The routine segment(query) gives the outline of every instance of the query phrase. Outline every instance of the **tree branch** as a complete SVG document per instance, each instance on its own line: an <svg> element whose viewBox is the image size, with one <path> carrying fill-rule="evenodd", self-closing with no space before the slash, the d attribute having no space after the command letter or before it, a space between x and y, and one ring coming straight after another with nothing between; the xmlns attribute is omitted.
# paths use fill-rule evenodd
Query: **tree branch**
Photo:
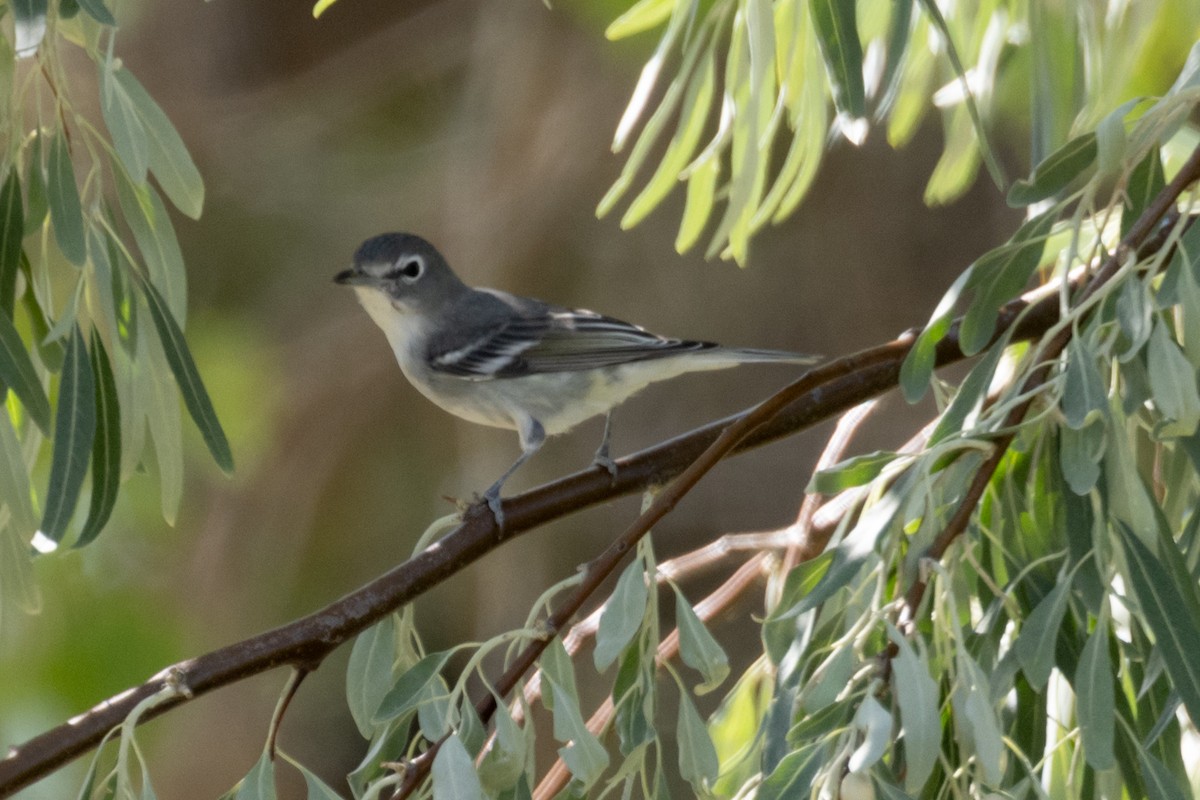
<svg viewBox="0 0 1200 800"><path fill-rule="evenodd" d="M155 707L143 717L147 720L200 695L285 664L313 671L328 654L368 626L432 588L509 539L575 511L669 481L695 461L727 428L745 418L747 412L708 425L619 460L617 477L595 466L504 501L505 531L498 530L489 511L480 504L468 510L461 525L438 542L354 592L312 614L266 632L173 665L143 683L106 700L90 710L11 749L0 763L0 797L7 797L98 745L108 731L122 722L137 703L161 689L169 672L190 692ZM742 439L733 450L739 453L783 438L841 413L896 386L902 361L915 337L915 329L890 342L819 366L784 391L786 401L774 417ZM1038 337L1058 320L1057 297L1047 296L1032 304L1020 299L1005 305L998 318L997 331L1013 328L1013 341ZM937 347L936 363L939 367L965 358L958 346L957 322Z"/></svg>

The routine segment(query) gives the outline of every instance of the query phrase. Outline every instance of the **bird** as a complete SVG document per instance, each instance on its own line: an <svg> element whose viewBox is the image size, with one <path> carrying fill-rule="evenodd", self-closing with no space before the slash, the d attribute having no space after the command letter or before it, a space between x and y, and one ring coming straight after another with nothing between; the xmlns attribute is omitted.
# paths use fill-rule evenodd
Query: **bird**
<svg viewBox="0 0 1200 800"><path fill-rule="evenodd" d="M394 232L368 238L355 252L351 266L335 275L334 282L352 287L362 307L385 335L404 375L420 393L449 413L478 424L517 431L522 452L515 461L482 495L501 530L505 526L500 493L505 481L541 448L547 437L565 433L587 419L605 414L605 431L593 462L616 476L616 465L609 453L613 408L650 384L689 372L721 369L754 362L806 365L819 360L817 356L774 350L723 347L711 342L668 338L623 321L588 310L563 307L493 289L470 287L461 281L435 246L415 234Z"/></svg>

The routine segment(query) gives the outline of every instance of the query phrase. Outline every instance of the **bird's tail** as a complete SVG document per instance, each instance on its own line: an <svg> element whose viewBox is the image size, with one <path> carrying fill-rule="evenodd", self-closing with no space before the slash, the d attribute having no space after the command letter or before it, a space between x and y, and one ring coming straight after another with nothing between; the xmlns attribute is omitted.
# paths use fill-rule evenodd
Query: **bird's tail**
<svg viewBox="0 0 1200 800"><path fill-rule="evenodd" d="M794 352L765 349L743 348L730 348L722 347L712 350L713 358L719 360L723 356L736 363L770 363L811 364L820 361L822 357L818 355L794 353Z"/></svg>

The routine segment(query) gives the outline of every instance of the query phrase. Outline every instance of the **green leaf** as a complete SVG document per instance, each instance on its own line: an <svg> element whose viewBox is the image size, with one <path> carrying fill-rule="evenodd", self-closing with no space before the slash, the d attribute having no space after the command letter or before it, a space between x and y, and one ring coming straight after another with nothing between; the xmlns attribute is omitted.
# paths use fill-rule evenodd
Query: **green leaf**
<svg viewBox="0 0 1200 800"><path fill-rule="evenodd" d="M716 158L710 158L693 169L688 179L684 212L675 243L675 250L682 255L693 247L698 240L711 214L714 203L717 179L720 171L720 161Z"/></svg>
<svg viewBox="0 0 1200 800"><path fill-rule="evenodd" d="M25 217L25 234L28 235L40 228L48 211L48 205L45 166L42 162L42 142L44 135L40 130L33 138L30 148L28 172L26 180L27 202Z"/></svg>
<svg viewBox="0 0 1200 800"><path fill-rule="evenodd" d="M1040 692L1046 684L1054 664L1055 644L1069 598L1070 581L1061 579L1039 603L1023 624L1015 645L1016 654L1028 681L1033 688Z"/></svg>
<svg viewBox="0 0 1200 800"><path fill-rule="evenodd" d="M114 148L131 181L139 185L145 183L149 162L149 147L145 128L138 114L137 108L121 81L115 80L114 63L110 58L100 63L101 101L101 111L105 124L109 131Z"/></svg>
<svg viewBox="0 0 1200 800"><path fill-rule="evenodd" d="M240 783L234 800L275 800L276 796L274 776L274 763L268 751L264 750L261 756Z"/></svg>
<svg viewBox="0 0 1200 800"><path fill-rule="evenodd" d="M18 58L25 58L35 54L46 32L47 0L12 0L11 5L14 17L15 49Z"/></svg>
<svg viewBox="0 0 1200 800"><path fill-rule="evenodd" d="M59 393L54 435L50 476L41 530L46 537L56 542L61 541L76 505L87 470L91 446L94 439L96 424L95 391L93 377L86 347L77 325L72 331L67 347Z"/></svg>
<svg viewBox="0 0 1200 800"><path fill-rule="evenodd" d="M1197 387L1196 372L1168 331L1165 323L1160 320L1155 325L1149 341L1147 357L1150 386L1155 404L1164 417L1175 422L1171 429L1173 435L1192 435L1200 421L1200 392Z"/></svg>
<svg viewBox="0 0 1200 800"><path fill-rule="evenodd" d="M113 370L98 331L93 329L91 337L91 364L95 390L96 425L92 448L92 496L87 519L74 546L81 547L92 541L100 532L109 519L116 502L120 484L121 440L119 403Z"/></svg>
<svg viewBox="0 0 1200 800"><path fill-rule="evenodd" d="M1076 711L1083 743L1083 753L1088 764L1098 771L1109 769L1116 764L1113 747L1116 714L1113 685L1114 677L1109 655L1107 619L1101 619L1090 635L1083 649L1075 675L1074 687L1077 698Z"/></svg>
<svg viewBox="0 0 1200 800"><path fill-rule="evenodd" d="M959 387L950 404L942 414L929 437L929 448L952 436L959 434L971 420L972 422L982 407L997 367L1008 345L1009 337L1007 331L1004 336L991 347L986 354L974 367Z"/></svg>
<svg viewBox="0 0 1200 800"><path fill-rule="evenodd" d="M861 735L861 742L851 755L846 766L850 773L864 773L877 763L887 750L891 740L893 721L892 715L869 693L861 702L855 714L854 723Z"/></svg>
<svg viewBox="0 0 1200 800"><path fill-rule="evenodd" d="M807 744L787 754L763 781L755 796L755 800L784 800L808 796L811 791L813 782L822 767L826 766L828 755L823 748L816 744Z"/></svg>
<svg viewBox="0 0 1200 800"><path fill-rule="evenodd" d="M164 520L174 525L183 490L183 467L182 422L177 391L163 348L157 339L145 335L138 339L137 361L147 366L133 373L134 387L137 398L135 402L144 415L145 425L139 420L134 424L148 430L153 443L160 488L160 504Z"/></svg>
<svg viewBox="0 0 1200 800"><path fill-rule="evenodd" d="M1097 154L1096 133L1088 132L1072 139L1039 163L1030 178L1015 181L1008 192L1007 201L1011 207L1023 207L1057 195L1095 162Z"/></svg>
<svg viewBox="0 0 1200 800"><path fill-rule="evenodd" d="M31 498L31 490L27 468L23 458L21 444L17 437L8 413L0 413L0 504L7 506L10 518L7 528L15 533L22 541L21 561L28 561L28 542L33 538L38 526Z"/></svg>
<svg viewBox="0 0 1200 800"><path fill-rule="evenodd" d="M957 302L970 280L974 267L970 266L955 280L940 300L929 321L912 346L901 365L900 382L905 398L911 404L917 403L928 389L933 370L936 365L936 352L937 346L951 327L951 315Z"/></svg>
<svg viewBox="0 0 1200 800"><path fill-rule="evenodd" d="M453 734L443 742L434 759L432 767L432 792L434 800L484 800L485 796L471 757L457 734Z"/></svg>
<svg viewBox="0 0 1200 800"><path fill-rule="evenodd" d="M528 747L528 741L521 728L512 718L504 701L497 697L497 711L494 717L495 725L495 736L494 743L485 756L478 770L478 774L487 791L495 794L517 784L524 772Z"/></svg>
<svg viewBox="0 0 1200 800"><path fill-rule="evenodd" d="M341 800L341 795L336 792L311 771L281 750L276 752L300 772L304 778L307 789L307 800Z"/></svg>
<svg viewBox="0 0 1200 800"><path fill-rule="evenodd" d="M40 599L29 555L31 542L37 529L37 522L32 505L30 486L22 453L8 414L0 412L0 505L7 508L9 518L7 524L0 526L0 614L7 612L6 604L12 602L28 613L36 613L40 607Z"/></svg>
<svg viewBox="0 0 1200 800"><path fill-rule="evenodd" d="M853 457L814 474L805 491L809 493L836 494L846 489L866 484L875 479L887 465L899 458L900 454L889 451L876 451L871 453Z"/></svg>
<svg viewBox="0 0 1200 800"><path fill-rule="evenodd" d="M1121 329L1128 341L1123 352L1118 353L1118 359L1123 362L1127 362L1135 356L1149 339L1153 330L1153 316L1154 304L1146 287L1141 280L1134 277L1122 282L1116 300L1117 319ZM1181 281L1181 285L1187 282L1190 274Z"/></svg>
<svg viewBox="0 0 1200 800"><path fill-rule="evenodd" d="M696 690L697 695L710 691L723 682L730 672L730 668L727 655L697 615L692 606L682 594L677 586L673 586L676 599L676 622L679 632L681 658L685 664L702 674L704 681Z"/></svg>
<svg viewBox="0 0 1200 800"><path fill-rule="evenodd" d="M810 9L814 25L817 32L833 89L835 105L839 111L857 119L865 116L865 90L863 76L863 52L857 28L856 0L810 0Z"/></svg>
<svg viewBox="0 0 1200 800"><path fill-rule="evenodd" d="M800 695L800 706L809 715L821 710L834 703L846 687L855 667L855 656L852 646L844 645L839 647L818 666L804 683Z"/></svg>
<svg viewBox="0 0 1200 800"><path fill-rule="evenodd" d="M1156 147L1150 150L1131 173L1126 191L1121 223L1121 237L1125 236L1152 201L1165 187L1165 178L1158 148Z"/></svg>
<svg viewBox="0 0 1200 800"><path fill-rule="evenodd" d="M1074 336L1069 342L1067 348L1067 361L1062 406L1067 426L1076 431L1083 429L1096 414L1102 415L1108 406L1107 391L1092 354Z"/></svg>
<svg viewBox="0 0 1200 800"><path fill-rule="evenodd" d="M77 0L79 6L98 22L104 25L115 27L116 21L112 14L101 0Z"/></svg>
<svg viewBox="0 0 1200 800"><path fill-rule="evenodd" d="M633 227L662 202L679 181L679 177L693 155L707 122L714 95L716 77L714 51L709 49L690 81L682 104L677 131L654 173L642 191L631 203L620 223L623 230Z"/></svg>
<svg viewBox="0 0 1200 800"><path fill-rule="evenodd" d="M158 291L138 273L137 280L147 300L151 314L169 364L179 386L189 413L200 431L209 450L217 464L228 474L233 471L233 459L228 442L221 427L182 333Z"/></svg>
<svg viewBox="0 0 1200 800"><path fill-rule="evenodd" d="M6 386L13 391L25 407L30 417L41 430L49 436L50 432L51 407L31 359L19 334L12 321L7 315L0 313L0 387ZM0 400L5 396L0 391Z"/></svg>
<svg viewBox="0 0 1200 800"><path fill-rule="evenodd" d="M1086 426L1078 431L1066 426L1059 430L1059 461L1062 474L1068 485L1075 494L1082 496L1087 494L1096 484L1101 474L1100 463L1105 451L1105 426L1100 424Z"/></svg>
<svg viewBox="0 0 1200 800"><path fill-rule="evenodd" d="M145 129L149 170L154 174L166 195L182 213L196 220L201 215L204 199L203 181L182 140L167 116L128 69L114 69L113 80L123 89Z"/></svg>
<svg viewBox="0 0 1200 800"><path fill-rule="evenodd" d="M20 179L15 166L11 168L0 192L0 315L12 316L14 311L16 279L20 264L24 231L24 212L21 197Z"/></svg>
<svg viewBox="0 0 1200 800"><path fill-rule="evenodd" d="M963 319L959 334L960 346L964 354L972 355L983 349L993 337L1000 307L1022 291L1041 262L1046 240L1058 214L1055 207L1022 225L1008 243L985 254L972 267L968 288L974 291L974 297Z"/></svg>
<svg viewBox="0 0 1200 800"><path fill-rule="evenodd" d="M1139 750L1139 760L1147 794L1148 800L1188 800L1191 796L1191 792L1185 792L1174 775L1157 759L1145 751Z"/></svg>
<svg viewBox="0 0 1200 800"><path fill-rule="evenodd" d="M640 629L646 612L649 594L646 584L645 563L640 559L634 559L622 573L612 595L604 607L597 630L594 652L594 660L597 671L602 671L612 664Z"/></svg>
<svg viewBox="0 0 1200 800"><path fill-rule="evenodd" d="M377 724L394 719L415 708L421 699L422 692L434 683L452 652L448 650L427 655L402 674L383 697L374 713L373 720Z"/></svg>
<svg viewBox="0 0 1200 800"><path fill-rule="evenodd" d="M719 769L719 762L715 748L703 720L700 716L687 691L681 687L677 722L678 754L680 776L691 784L698 794L705 794L705 784L716 779Z"/></svg>
<svg viewBox="0 0 1200 800"><path fill-rule="evenodd" d="M607 39L614 41L643 32L658 26L668 19L675 4L675 0L639 0L618 17L606 28L605 35Z"/></svg>
<svg viewBox="0 0 1200 800"><path fill-rule="evenodd" d="M87 258L87 250L81 204L64 132L51 138L48 169L48 202L56 240L60 249L70 262L81 267Z"/></svg>
<svg viewBox="0 0 1200 800"><path fill-rule="evenodd" d="M608 753L593 734L586 727L576 697L567 693L558 683L552 683L553 702L554 736L558 741L571 742L568 746L559 749L558 754L584 791L597 781L610 762Z"/></svg>
<svg viewBox="0 0 1200 800"><path fill-rule="evenodd" d="M396 659L396 637L394 620L390 616L356 636L347 668L347 704L356 725L364 738L371 738L376 728L374 718L377 710L391 687L393 666Z"/></svg>
<svg viewBox="0 0 1200 800"><path fill-rule="evenodd" d="M157 192L148 184L136 187L120 174L116 181L117 194L123 212L149 270L151 280L163 295L172 314L183 328L186 324L186 273L182 254L168 213Z"/></svg>
<svg viewBox="0 0 1200 800"><path fill-rule="evenodd" d="M1196 598L1194 587L1179 587L1161 563L1143 542L1123 524L1117 527L1125 550L1129 577L1145 621L1154 636L1157 651L1161 654L1165 668L1191 719L1200 719L1200 627L1200 602ZM1178 551L1165 555L1169 558L1180 558Z"/></svg>
<svg viewBox="0 0 1200 800"><path fill-rule="evenodd" d="M888 623L888 634L891 641L897 645L897 653L892 662L892 689L900 710L901 729L905 745L904 788L911 793L919 793L935 767L941 747L942 733L940 717L938 687L930 675L928 666L920 660L907 639L895 628Z"/></svg>

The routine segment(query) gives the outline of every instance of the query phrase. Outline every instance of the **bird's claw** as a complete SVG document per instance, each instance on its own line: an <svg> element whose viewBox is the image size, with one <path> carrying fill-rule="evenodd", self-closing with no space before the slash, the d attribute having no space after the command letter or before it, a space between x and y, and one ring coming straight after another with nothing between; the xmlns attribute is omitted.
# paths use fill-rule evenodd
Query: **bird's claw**
<svg viewBox="0 0 1200 800"><path fill-rule="evenodd" d="M502 508L502 503L498 490L490 490L484 494L482 499L486 504L490 510L500 531L504 531L504 514Z"/></svg>
<svg viewBox="0 0 1200 800"><path fill-rule="evenodd" d="M593 465L600 467L607 471L614 480L617 476L618 469L615 460L610 457L607 452L597 452L593 459Z"/></svg>

